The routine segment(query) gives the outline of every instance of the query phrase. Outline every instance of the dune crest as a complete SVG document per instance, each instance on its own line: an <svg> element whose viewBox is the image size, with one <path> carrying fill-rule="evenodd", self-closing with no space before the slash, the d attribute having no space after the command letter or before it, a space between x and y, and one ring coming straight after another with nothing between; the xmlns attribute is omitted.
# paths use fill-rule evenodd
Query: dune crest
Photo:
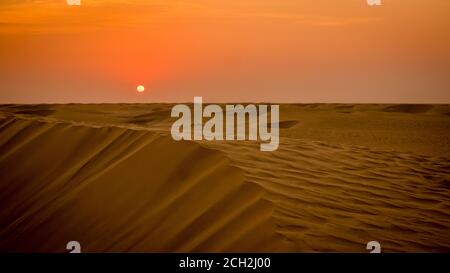
<svg viewBox="0 0 450 273"><path fill-rule="evenodd" d="M176 142L153 132L114 127L93 127L12 117L3 119L0 124L0 148L2 152L0 159L0 204L3 209L0 219L0 251L15 251L64 252L67 241L76 239L82 243L84 251L93 252L130 252L197 251L276 251L284 248L283 237L273 232L274 226L271 216L272 205L261 198L264 193L259 186L244 181L244 177L238 169L230 166L229 161L219 152L203 148L194 142Z"/></svg>

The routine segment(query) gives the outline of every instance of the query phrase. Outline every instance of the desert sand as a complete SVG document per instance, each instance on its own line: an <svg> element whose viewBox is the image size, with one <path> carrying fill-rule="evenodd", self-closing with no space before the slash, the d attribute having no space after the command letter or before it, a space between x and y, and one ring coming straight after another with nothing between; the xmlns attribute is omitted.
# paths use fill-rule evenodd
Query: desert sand
<svg viewBox="0 0 450 273"><path fill-rule="evenodd" d="M383 252L450 252L450 105L296 104L280 105L280 148L274 152L260 152L258 143L246 141L173 141L169 131L173 120L170 116L171 104L69 104L65 105L0 105L0 252L66 252L66 243L73 240L81 242L83 252L366 252L367 241L380 241Z"/></svg>

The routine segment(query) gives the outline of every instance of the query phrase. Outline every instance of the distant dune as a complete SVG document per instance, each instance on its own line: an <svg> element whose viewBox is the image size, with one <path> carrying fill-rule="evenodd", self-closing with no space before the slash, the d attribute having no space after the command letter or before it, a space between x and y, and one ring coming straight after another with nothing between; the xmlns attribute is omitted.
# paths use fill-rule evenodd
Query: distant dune
<svg viewBox="0 0 450 273"><path fill-rule="evenodd" d="M84 252L248 252L366 252L366 242L378 240L385 252L449 252L450 245L450 105L286 104L280 106L280 148L274 152L261 152L256 142L196 141L173 141L168 130L172 122L169 104L104 104L90 105L71 104L67 105L4 105L0 107L0 252L66 252L66 242L74 240L79 241Z"/></svg>

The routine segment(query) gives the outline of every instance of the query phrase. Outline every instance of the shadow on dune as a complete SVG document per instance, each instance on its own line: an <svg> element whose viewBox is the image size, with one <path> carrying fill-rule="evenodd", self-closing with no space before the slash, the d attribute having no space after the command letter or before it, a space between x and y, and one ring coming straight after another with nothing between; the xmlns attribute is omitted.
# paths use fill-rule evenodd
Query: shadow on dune
<svg viewBox="0 0 450 273"><path fill-rule="evenodd" d="M48 105L41 104L37 105L4 105L8 110L10 112L18 114L30 115L41 116L49 116L56 112L55 111L52 105Z"/></svg>
<svg viewBox="0 0 450 273"><path fill-rule="evenodd" d="M416 104L402 104L400 105L394 105L383 108L384 113L385 112L390 112L409 113L424 113L430 111L433 107L432 105Z"/></svg>
<svg viewBox="0 0 450 273"><path fill-rule="evenodd" d="M127 123L142 124L143 124L156 121L160 121L170 117L170 110L158 108L153 111L149 113L136 115L128 119Z"/></svg>

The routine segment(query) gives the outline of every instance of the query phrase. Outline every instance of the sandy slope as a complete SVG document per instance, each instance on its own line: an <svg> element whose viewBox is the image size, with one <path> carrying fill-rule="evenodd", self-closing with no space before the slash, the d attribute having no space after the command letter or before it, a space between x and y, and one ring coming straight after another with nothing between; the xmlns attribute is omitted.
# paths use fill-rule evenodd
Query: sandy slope
<svg viewBox="0 0 450 273"><path fill-rule="evenodd" d="M372 240L380 241L384 251L450 251L450 122L448 106L409 105L282 105L281 110L281 146L273 153L261 153L257 142L174 142L167 133L170 125L170 105L117 105L42 105L32 106L12 105L0 107L0 251L65 251L65 244L71 240L79 240L86 251L365 251L365 244Z"/></svg>

